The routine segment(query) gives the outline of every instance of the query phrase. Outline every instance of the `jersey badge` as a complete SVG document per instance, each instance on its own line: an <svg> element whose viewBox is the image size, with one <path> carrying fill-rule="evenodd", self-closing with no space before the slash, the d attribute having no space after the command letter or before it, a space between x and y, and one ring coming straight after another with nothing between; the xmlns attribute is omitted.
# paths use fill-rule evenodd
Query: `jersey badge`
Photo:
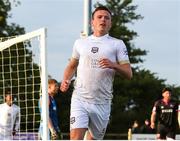
<svg viewBox="0 0 180 141"><path fill-rule="evenodd" d="M93 53L97 53L99 49L98 47L92 47L91 52Z"/></svg>
<svg viewBox="0 0 180 141"><path fill-rule="evenodd" d="M70 124L73 124L75 121L75 117L71 117L70 120Z"/></svg>

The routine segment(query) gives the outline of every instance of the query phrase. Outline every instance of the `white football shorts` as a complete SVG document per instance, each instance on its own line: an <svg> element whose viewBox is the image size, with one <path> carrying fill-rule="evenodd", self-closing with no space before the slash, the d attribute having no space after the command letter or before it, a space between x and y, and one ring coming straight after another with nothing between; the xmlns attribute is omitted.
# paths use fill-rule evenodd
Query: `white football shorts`
<svg viewBox="0 0 180 141"><path fill-rule="evenodd" d="M102 140L105 134L106 130L110 115L111 107L111 105L109 101L107 104L97 104L89 103L85 101L80 100L76 98L72 98L71 102L71 106L70 125L70 130L77 128L87 128L94 139L97 139Z"/></svg>

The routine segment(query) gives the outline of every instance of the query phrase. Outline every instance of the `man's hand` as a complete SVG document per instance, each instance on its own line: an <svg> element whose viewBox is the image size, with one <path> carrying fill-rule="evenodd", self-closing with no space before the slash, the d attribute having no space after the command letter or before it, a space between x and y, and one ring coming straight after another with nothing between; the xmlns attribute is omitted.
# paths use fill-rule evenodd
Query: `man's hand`
<svg viewBox="0 0 180 141"><path fill-rule="evenodd" d="M155 127L155 123L153 121L150 126L153 130Z"/></svg>
<svg viewBox="0 0 180 141"><path fill-rule="evenodd" d="M62 92L66 92L68 89L70 84L70 80L63 80L61 83L60 89Z"/></svg>
<svg viewBox="0 0 180 141"><path fill-rule="evenodd" d="M114 69L114 63L109 60L110 59L104 58L100 60L99 63L100 67L103 68L107 68Z"/></svg>

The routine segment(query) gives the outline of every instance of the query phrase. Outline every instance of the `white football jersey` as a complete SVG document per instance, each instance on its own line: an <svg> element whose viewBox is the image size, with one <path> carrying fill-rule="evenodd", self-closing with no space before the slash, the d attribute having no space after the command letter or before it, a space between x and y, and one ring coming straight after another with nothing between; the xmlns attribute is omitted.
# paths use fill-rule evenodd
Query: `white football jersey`
<svg viewBox="0 0 180 141"><path fill-rule="evenodd" d="M12 133L13 129L17 131L19 130L20 122L20 109L17 105L13 104L10 106L6 103L2 103L4 104L0 104L0 138L4 139L4 137L12 136Z"/></svg>
<svg viewBox="0 0 180 141"><path fill-rule="evenodd" d="M107 58L113 62L118 62L116 63L122 64L129 63L129 59L126 47L122 40L121 40L111 37L107 34L105 35L100 37L96 37L92 35L84 39L78 39L74 44L73 50L72 57L79 60L79 64L77 70L77 77L75 83L75 89L73 93L73 97L74 97L87 101L91 103L103 104L104 103L110 102L113 96L112 97L113 88L112 83L114 79L115 71L116 70L107 68L106 69L100 68L99 63L100 59L105 58Z"/></svg>

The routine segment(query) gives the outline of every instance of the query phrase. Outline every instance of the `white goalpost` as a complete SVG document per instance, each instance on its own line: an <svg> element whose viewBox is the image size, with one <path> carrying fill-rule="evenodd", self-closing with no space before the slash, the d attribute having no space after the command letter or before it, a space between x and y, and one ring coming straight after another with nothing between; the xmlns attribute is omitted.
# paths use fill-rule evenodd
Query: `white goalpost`
<svg viewBox="0 0 180 141"><path fill-rule="evenodd" d="M19 130L14 138L17 139L36 140L38 139L37 135L38 135L39 126L41 119L43 122L43 140L48 140L48 128L47 124L48 118L48 102L47 81L48 77L47 77L46 40L46 28L41 28L41 29L15 37L0 38L0 104L5 102L5 95L7 88L11 94L13 98L13 103L20 107L20 126ZM42 118L39 110L39 100L41 94L42 96ZM1 128L5 128L5 126L0 124L0 134L1 132ZM13 117L11 117L10 123L13 124ZM7 130L11 132L11 128Z"/></svg>

